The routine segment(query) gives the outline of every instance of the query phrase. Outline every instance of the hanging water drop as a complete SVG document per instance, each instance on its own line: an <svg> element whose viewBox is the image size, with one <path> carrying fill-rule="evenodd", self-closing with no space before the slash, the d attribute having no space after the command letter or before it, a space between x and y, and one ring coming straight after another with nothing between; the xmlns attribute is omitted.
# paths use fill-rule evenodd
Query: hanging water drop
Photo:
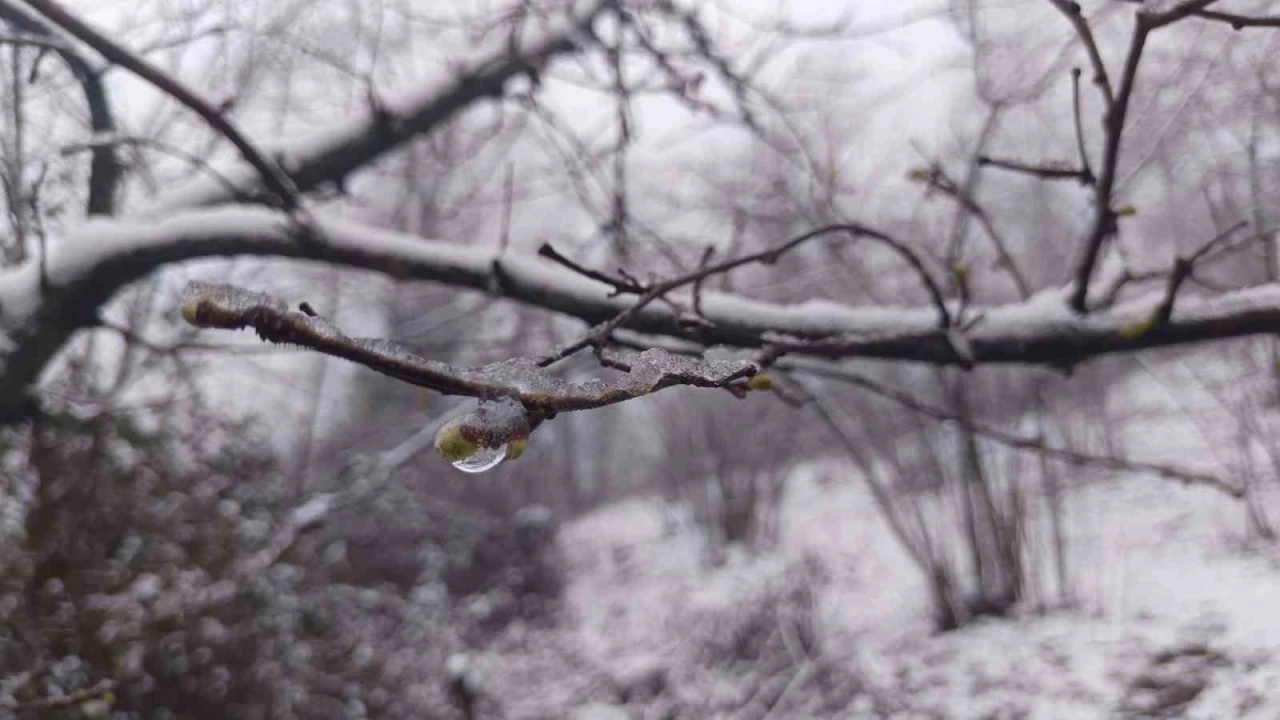
<svg viewBox="0 0 1280 720"><path fill-rule="evenodd" d="M504 461L507 457L507 445L503 444L494 448L480 447L470 456L453 461L452 465L457 469L469 473L480 473L492 469Z"/></svg>
<svg viewBox="0 0 1280 720"><path fill-rule="evenodd" d="M477 473L489 470L506 460L514 460L524 451L531 428L527 412L520 403L508 399L484 400L472 409L448 420L437 431L434 441L435 448L442 458L463 472Z"/></svg>

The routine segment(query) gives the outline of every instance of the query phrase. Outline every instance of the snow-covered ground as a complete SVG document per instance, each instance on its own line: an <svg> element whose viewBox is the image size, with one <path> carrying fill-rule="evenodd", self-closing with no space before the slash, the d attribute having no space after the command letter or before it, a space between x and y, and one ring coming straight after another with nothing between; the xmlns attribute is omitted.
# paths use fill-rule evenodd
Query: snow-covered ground
<svg viewBox="0 0 1280 720"><path fill-rule="evenodd" d="M874 503L853 475L827 462L798 467L789 479L778 550L755 557L735 551L711 564L695 528L673 520L671 509L656 501L634 500L608 507L564 527L561 538L570 574L566 612L555 628L509 633L480 658L508 717L564 717L585 703L611 703L626 717L877 718L1280 718L1280 547L1246 543L1244 506L1212 489L1182 486L1153 478L1121 475L1078 482L1067 497L1064 512L1075 604L1071 609L1023 610L1011 619L986 620L947 635L932 632L925 583L877 514ZM752 655L741 648L714 648L724 638L748 637L741 619L766 604L770 593L808 593L771 605L777 618L805 609L794 634L817 637L816 653L800 650L791 666L776 673L759 673L732 658ZM1172 411L1160 422L1147 420L1126 430L1128 452L1149 458L1154 451L1176 461L1203 460L1205 427L1193 428ZM666 704L626 696L625 685L644 685L646 674L666 673ZM1160 387L1138 378L1128 386L1148 410L1161 410ZM795 695L820 692L838 704L821 708ZM1279 491L1264 502L1272 518L1280 518ZM778 621L784 653L799 644ZM754 663L771 662L761 650Z"/></svg>
<svg viewBox="0 0 1280 720"><path fill-rule="evenodd" d="M984 622L943 636L931 632L925 585L878 518L870 498L856 484L818 486L807 469L795 474L785 512L783 539L778 552L755 558L732 554L720 568L706 565L696 532L670 527L660 503L635 501L605 509L566 528L562 536L574 575L569 593L568 642L586 665L601 668L662 666L672 671L685 645L699 638L698 621L725 615L793 567L816 567L816 620L826 653L868 684L848 707L829 717L1046 718L1175 717L1206 718L1277 718L1280 708L1280 556L1241 549L1241 510L1212 491L1148 481L1119 481L1077 492L1069 504L1070 542L1079 607ZM561 701L600 700L602 689L585 680L563 694ZM543 683L533 695L544 713L552 684ZM497 674L512 660L492 658ZM1171 705L1168 712L1145 714L1158 705Z"/></svg>

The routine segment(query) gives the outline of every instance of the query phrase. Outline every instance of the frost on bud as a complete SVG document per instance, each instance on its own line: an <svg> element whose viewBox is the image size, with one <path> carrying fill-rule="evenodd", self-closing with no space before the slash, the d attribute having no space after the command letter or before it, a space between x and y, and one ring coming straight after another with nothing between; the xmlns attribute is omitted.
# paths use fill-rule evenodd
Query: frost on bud
<svg viewBox="0 0 1280 720"><path fill-rule="evenodd" d="M449 420L436 432L434 443L437 452L456 468L465 472L476 473L491 469L506 460L514 460L524 451L531 428L528 412L521 403L509 398L489 401L482 401L473 409Z"/></svg>

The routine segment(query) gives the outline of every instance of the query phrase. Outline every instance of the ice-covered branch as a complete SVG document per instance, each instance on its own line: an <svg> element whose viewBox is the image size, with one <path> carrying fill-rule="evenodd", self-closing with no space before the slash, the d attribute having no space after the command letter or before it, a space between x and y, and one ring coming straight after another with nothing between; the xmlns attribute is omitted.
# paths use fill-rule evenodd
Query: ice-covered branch
<svg viewBox="0 0 1280 720"><path fill-rule="evenodd" d="M646 351L627 364L624 375L578 383L558 378L529 358L514 358L479 367L458 367L420 356L412 349L384 339L349 337L328 321L304 310L294 310L274 296L225 285L196 282L189 284L180 307L184 318L196 327L233 330L252 328L263 340L302 347L346 359L408 383L444 394L490 399L501 398L517 401L530 412L547 418L559 412L597 408L630 400L676 385L724 387L733 381L756 374L756 365L746 361L690 358L657 350Z"/></svg>

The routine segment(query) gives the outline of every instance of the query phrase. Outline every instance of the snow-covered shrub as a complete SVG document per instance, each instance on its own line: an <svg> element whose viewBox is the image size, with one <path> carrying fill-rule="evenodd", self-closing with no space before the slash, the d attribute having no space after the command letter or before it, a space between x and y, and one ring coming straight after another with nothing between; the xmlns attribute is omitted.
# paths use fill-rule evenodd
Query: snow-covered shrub
<svg viewBox="0 0 1280 720"><path fill-rule="evenodd" d="M686 647L668 670L664 694L646 704L667 703L676 716L701 717L804 717L832 715L850 704L862 688L854 662L830 656L815 598L827 578L819 560L809 557L784 567L765 582L741 586L741 593L722 602L692 608L677 620L673 631L686 639Z"/></svg>
<svg viewBox="0 0 1280 720"><path fill-rule="evenodd" d="M258 426L232 424L194 408L160 431L127 413L107 411L87 418L69 412L49 415L30 428L4 430L4 454L23 456L3 477L7 503L18 503L19 523L6 528L0 594L0 716L39 717L57 708L108 713L123 718L264 718L453 717L445 679L446 659L515 619L537 619L554 609L562 585L554 551L555 519L536 509L508 519L432 500L398 482L342 508L316 504L307 523L298 521L313 503L290 493Z"/></svg>

